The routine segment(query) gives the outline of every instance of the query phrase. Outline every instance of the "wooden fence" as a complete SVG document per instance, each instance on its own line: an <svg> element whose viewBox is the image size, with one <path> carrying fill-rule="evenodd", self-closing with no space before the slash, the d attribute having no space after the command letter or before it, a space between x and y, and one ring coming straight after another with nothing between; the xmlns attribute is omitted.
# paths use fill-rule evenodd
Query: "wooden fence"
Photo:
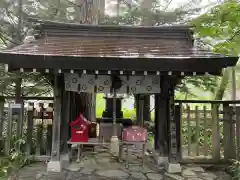
<svg viewBox="0 0 240 180"><path fill-rule="evenodd" d="M237 106L240 102L236 101L235 102L227 101L175 101L180 104L181 108L181 158L183 161L210 162L214 162L227 161L231 159L239 159L240 137L239 131L240 125L239 126L240 107Z"/></svg>
<svg viewBox="0 0 240 180"><path fill-rule="evenodd" d="M44 104L40 103L34 106L34 103L29 103L27 107L24 108L23 122L22 124L17 121L14 121L14 118L9 118L10 114L9 108L5 108L4 113L4 119L1 120L2 124L0 134L1 146L1 150L7 155L10 153L12 148L16 148L16 144L22 144L18 146L21 147L23 151L30 155L35 155L36 158L45 159L49 157L51 152L52 142L52 132L53 110L53 104L48 102L47 107L44 108ZM21 138L17 137L17 133L18 129L21 129Z"/></svg>
<svg viewBox="0 0 240 180"><path fill-rule="evenodd" d="M181 160L184 162L204 162L208 163L210 162L214 163L215 162L226 161L230 159L239 159L240 155L240 110L240 101L230 102L232 101L176 101L176 104L180 104L181 110ZM45 109L41 103L34 107L33 104L29 104L28 108L25 108L24 114L22 134L23 139L25 142L22 147L27 153L43 159L47 158L50 156L52 141L52 132L53 104L49 103ZM0 131L0 137L1 142L0 147L7 155L13 147L13 142L16 141L16 132L20 123L10 120L10 118L6 118L2 121L3 123L4 130ZM8 116L8 110L6 110L4 118Z"/></svg>

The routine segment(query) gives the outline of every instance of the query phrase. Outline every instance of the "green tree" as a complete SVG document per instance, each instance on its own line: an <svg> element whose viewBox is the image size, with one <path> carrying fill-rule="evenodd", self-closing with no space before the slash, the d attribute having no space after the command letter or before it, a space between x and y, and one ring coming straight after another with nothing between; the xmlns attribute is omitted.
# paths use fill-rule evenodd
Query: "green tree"
<svg viewBox="0 0 240 180"><path fill-rule="evenodd" d="M79 23L78 14L79 16L79 10L83 7L72 0L47 0L37 1L23 0L23 8L22 12L23 20L23 28L21 32L18 31L16 18L18 13L17 6L13 1L3 0L0 4L0 13L1 11L0 20L1 24L0 29L0 43L3 48L15 46L18 42L15 41L15 37L20 34L22 41L32 26L27 20L29 17L47 20L53 20L65 22L75 22ZM167 24L173 24L186 23L190 20L192 15L196 15L202 7L197 7L199 1L192 0L175 9L169 8L172 2L171 0L159 1L161 0L146 1L134 0L136 1L119 1L119 17L105 16L103 19L103 8L100 9L101 17L98 19L100 24L119 24L138 25L143 24L157 26ZM210 90L215 89L217 78L201 77L199 78L188 78L184 79L184 83L188 84L189 83L206 90ZM190 92L186 85L179 86L179 90L185 93ZM9 85L7 85L7 92L11 92L13 84L9 78ZM42 91L42 87L49 83L45 82L42 84L38 84L39 92ZM1 80L7 81L7 76ZM102 3L100 7L105 7ZM37 92L37 88L35 85L34 87ZM151 8L147 8L149 4ZM195 32L199 32L197 28ZM34 77L32 83L34 85ZM50 89L48 85L46 89ZM28 87L26 87L25 90L27 91Z"/></svg>
<svg viewBox="0 0 240 180"><path fill-rule="evenodd" d="M206 45L211 48L214 52L235 55L239 55L240 37L240 3L235 0L228 0L212 8L206 13L197 18L192 21L192 23L195 27L195 31L198 37L204 45ZM226 69L223 73L223 75L216 90L216 93L214 99L218 100L223 98L224 93L228 83L230 81L230 77L231 69Z"/></svg>

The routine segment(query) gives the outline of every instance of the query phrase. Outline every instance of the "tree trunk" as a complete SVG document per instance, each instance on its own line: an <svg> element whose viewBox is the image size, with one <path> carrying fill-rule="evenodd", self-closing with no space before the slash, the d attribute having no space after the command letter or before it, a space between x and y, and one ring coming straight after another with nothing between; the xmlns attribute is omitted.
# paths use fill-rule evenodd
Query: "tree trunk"
<svg viewBox="0 0 240 180"><path fill-rule="evenodd" d="M81 8L77 7L76 8L76 21L77 19L79 23L84 24L98 24L100 16L101 14L101 17L105 10L105 3L101 2L104 0L87 0L89 1L83 0L76 0L75 4L76 3ZM83 109L82 109L85 115L89 120L94 121L96 120L96 96L95 94L85 93L80 93L80 97L82 106ZM99 8L100 6L100 10Z"/></svg>
<svg viewBox="0 0 240 180"><path fill-rule="evenodd" d="M224 93L227 87L230 77L231 70L230 68L226 68L228 69L224 70L222 79L221 80L220 84L215 95L214 101L215 100L222 100L222 99L224 95Z"/></svg>
<svg viewBox="0 0 240 180"><path fill-rule="evenodd" d="M153 0L143 0L142 5L141 3L141 8L144 14L144 16L142 18L142 24L140 25L145 26L149 26L153 25L151 23L151 19L149 17L149 13L151 10L153 2ZM149 121L151 120L150 109L150 95L144 95L144 105L143 116L145 121ZM143 51L145 50L140 50Z"/></svg>
<svg viewBox="0 0 240 180"><path fill-rule="evenodd" d="M99 14L99 20L100 20L104 19L105 13L105 0L100 0L99 4L100 2L99 9L100 7Z"/></svg>
<svg viewBox="0 0 240 180"><path fill-rule="evenodd" d="M152 17L149 17L150 13L149 12L151 11L153 3L153 0L143 0L140 6L143 16L142 17L142 22L141 24L145 26L151 26L152 24L152 20L150 18Z"/></svg>
<svg viewBox="0 0 240 180"><path fill-rule="evenodd" d="M99 20L99 16L100 12L99 7L101 4L101 8L103 8L103 4L105 7L105 3L100 4L100 1L101 0L76 0L75 4L79 6L76 7L76 20L81 24L98 24ZM105 8L104 9L105 11Z"/></svg>

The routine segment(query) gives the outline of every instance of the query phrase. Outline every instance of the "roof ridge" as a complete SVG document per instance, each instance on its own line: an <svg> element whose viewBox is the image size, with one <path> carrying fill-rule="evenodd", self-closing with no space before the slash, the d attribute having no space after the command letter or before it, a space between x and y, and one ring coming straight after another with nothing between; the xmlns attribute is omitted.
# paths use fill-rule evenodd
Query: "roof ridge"
<svg viewBox="0 0 240 180"><path fill-rule="evenodd" d="M40 19L28 18L29 21L35 23L37 27L38 26L44 26L45 28L49 28L53 29L61 27L80 27L78 28L85 27L95 27L112 28L119 28L136 29L140 28L145 29L170 29L179 28L176 30L190 30L194 27L190 25L170 25L152 26L146 26L128 25L103 25L97 24L99 25L93 24L87 24L69 23L57 21L41 20Z"/></svg>
<svg viewBox="0 0 240 180"><path fill-rule="evenodd" d="M36 38L42 38L45 36L54 36L58 37L63 36L80 37L84 36L93 37L97 36L109 38L114 36L119 38L123 37L136 38L159 38L169 39L167 38L176 39L185 39L186 41L193 42L193 31L191 27L186 25L160 26L135 26L99 25L78 24L70 23L64 23L60 22L48 21L39 20L35 19L35 28L34 26L35 31L34 33Z"/></svg>

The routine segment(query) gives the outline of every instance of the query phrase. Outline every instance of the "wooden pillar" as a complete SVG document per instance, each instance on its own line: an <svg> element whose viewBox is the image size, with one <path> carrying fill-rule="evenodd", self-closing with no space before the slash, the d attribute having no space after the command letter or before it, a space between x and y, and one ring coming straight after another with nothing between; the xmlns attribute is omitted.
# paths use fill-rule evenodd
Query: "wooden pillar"
<svg viewBox="0 0 240 180"><path fill-rule="evenodd" d="M54 75L54 109L53 128L53 132L52 130L53 135L52 146L51 159L49 163L48 164L47 170L49 171L60 172L62 167L60 161L60 136L61 118L61 92L60 83L60 79L57 73L55 74Z"/></svg>
<svg viewBox="0 0 240 180"><path fill-rule="evenodd" d="M220 138L219 119L218 115L219 111L219 106L216 104L212 104L212 108L211 112L212 116L212 158L216 161L220 160Z"/></svg>
<svg viewBox="0 0 240 180"><path fill-rule="evenodd" d="M96 122L96 94L89 94L90 97L91 95L91 103L90 108L88 113L89 115L89 120L92 122Z"/></svg>
<svg viewBox="0 0 240 180"><path fill-rule="evenodd" d="M150 95L144 95L144 102L143 117L144 121L150 121L151 120L150 107Z"/></svg>
<svg viewBox="0 0 240 180"><path fill-rule="evenodd" d="M139 103L139 126L142 127L144 126L144 119L145 121L144 116L144 111L145 105L144 107L145 98L144 100L145 97L144 96L140 96Z"/></svg>
<svg viewBox="0 0 240 180"><path fill-rule="evenodd" d="M176 77L168 76L166 79L168 86L169 101L168 108L169 108L168 113L168 124L167 122L168 129L169 145L168 162L166 166L165 167L168 173L177 173L181 172L181 168L179 163L178 162L179 147L178 142L180 137L177 137L177 132L181 131L180 130L180 126L178 126L176 115L176 112L174 98L175 95L174 92L177 78ZM178 130L176 129L179 128Z"/></svg>
<svg viewBox="0 0 240 180"><path fill-rule="evenodd" d="M12 111L11 104L9 104L8 118L7 129L7 136L5 142L5 155L8 156L9 156L10 151L11 147L12 137L12 126L13 122L12 119L13 121L12 115Z"/></svg>
<svg viewBox="0 0 240 180"><path fill-rule="evenodd" d="M159 108L160 98L160 94L155 94L155 119L154 118L155 124L155 128L154 143L154 147L155 151L159 152L157 151L159 151L160 147L159 139L161 135L160 132L161 126L158 126L161 124L159 123L160 117Z"/></svg>
<svg viewBox="0 0 240 180"><path fill-rule="evenodd" d="M179 161L181 157L181 113L182 115L181 110L181 104L177 104L179 105L175 105L175 114L174 118L175 116L176 128L176 133L177 149L177 160Z"/></svg>
<svg viewBox="0 0 240 180"><path fill-rule="evenodd" d="M164 76L162 76L161 79L161 85L160 83L161 88L161 92L159 95L155 96L155 112L156 110L155 119L155 123L157 120L156 127L158 135L155 137L159 139L154 141L158 141L156 143L159 150L159 155L162 157L168 157L168 150L169 152L168 145L168 128L169 113L168 115L169 108L169 104L168 81L167 82Z"/></svg>
<svg viewBox="0 0 240 180"><path fill-rule="evenodd" d="M53 135L52 148L51 159L54 160L58 161L60 158L60 151L59 153L60 147L60 134L61 116L61 96L60 92L59 83L58 75L55 75L54 82L54 111L53 128Z"/></svg>
<svg viewBox="0 0 240 180"><path fill-rule="evenodd" d="M41 153L43 146L43 117L44 109L44 105L43 103L39 103L38 105L37 116L37 122L36 127L37 125L37 130L36 135L37 133L36 142L36 156L40 156L41 154Z"/></svg>
<svg viewBox="0 0 240 180"><path fill-rule="evenodd" d="M70 98L70 102L69 115L70 116L69 119L70 117L69 121L74 121L77 115L76 106L76 93L74 92L69 92L70 96L69 94ZM71 128L72 127L68 126L69 136L68 134L68 139L72 138L71 137Z"/></svg>
<svg viewBox="0 0 240 180"><path fill-rule="evenodd" d="M34 103L30 103L28 104L27 115L27 138L26 151L29 156L32 152L32 144L33 128L33 124L34 108Z"/></svg>
<svg viewBox="0 0 240 180"><path fill-rule="evenodd" d="M5 118L4 112L4 108L5 100L3 96L0 96L0 141L2 141L3 134L3 130L4 116Z"/></svg>
<svg viewBox="0 0 240 180"><path fill-rule="evenodd" d="M17 77L15 83L15 95L16 97L15 102L16 104L20 104L24 107L24 103L22 99L21 100L22 91L22 87L21 89L22 82L21 73L16 73ZM17 126L17 139L21 138L22 134L23 124L23 120L24 108L23 109L22 107L22 112L19 114L21 114L18 119Z"/></svg>
<svg viewBox="0 0 240 180"><path fill-rule="evenodd" d="M139 106L140 94L135 94L134 97L135 101L136 115L136 124L139 124L140 116L140 111L138 110L140 110Z"/></svg>
<svg viewBox="0 0 240 180"><path fill-rule="evenodd" d="M237 151L236 158L239 162L240 158L240 121L239 123L240 119L239 120L240 116L240 107L236 107L236 147Z"/></svg>
<svg viewBox="0 0 240 180"><path fill-rule="evenodd" d="M60 134L62 135L63 147L63 153L68 153L68 146L67 142L69 139L69 128L70 112L70 92L66 91L64 91L63 94L62 112L63 121L62 122L62 128L60 128L64 131Z"/></svg>
<svg viewBox="0 0 240 180"><path fill-rule="evenodd" d="M229 104L223 104L223 119L224 121L223 126L224 144L224 159L226 160L235 159L236 155L236 153L235 148L236 150L235 142L234 123L235 123L233 120L233 108L229 107Z"/></svg>
<svg viewBox="0 0 240 180"><path fill-rule="evenodd" d="M145 103L144 105L145 101L145 95L140 94L136 94L135 96L136 112L136 124L140 126L143 126L144 124L144 117Z"/></svg>
<svg viewBox="0 0 240 180"><path fill-rule="evenodd" d="M176 135L177 137L177 131L175 115L174 95L174 91L173 87L170 87L169 92L169 125L169 137L170 135L169 144L169 151L170 149L169 156L169 162L172 163L176 163L177 161L177 140Z"/></svg>
<svg viewBox="0 0 240 180"><path fill-rule="evenodd" d="M52 145L52 131L53 115L53 105L54 107L53 103L49 103L47 109L46 107L46 112L48 116L47 131L47 146L46 151L47 155L51 156L49 155L51 155Z"/></svg>

